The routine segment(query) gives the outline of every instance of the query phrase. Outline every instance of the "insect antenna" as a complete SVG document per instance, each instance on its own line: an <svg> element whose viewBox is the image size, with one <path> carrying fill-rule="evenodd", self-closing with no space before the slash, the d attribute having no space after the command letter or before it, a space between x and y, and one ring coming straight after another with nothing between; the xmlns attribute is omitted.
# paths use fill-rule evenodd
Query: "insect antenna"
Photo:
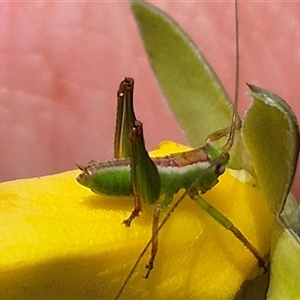
<svg viewBox="0 0 300 300"><path fill-rule="evenodd" d="M239 30L238 9L238 5L237 0L235 0L235 45L236 43L235 52L235 90L233 106L233 112L232 119L229 136L227 142L223 147L224 152L228 152L232 146L234 141L235 131L236 129L240 129L242 124L237 112L237 107L239 96L239 75L240 71L239 60Z"/></svg>

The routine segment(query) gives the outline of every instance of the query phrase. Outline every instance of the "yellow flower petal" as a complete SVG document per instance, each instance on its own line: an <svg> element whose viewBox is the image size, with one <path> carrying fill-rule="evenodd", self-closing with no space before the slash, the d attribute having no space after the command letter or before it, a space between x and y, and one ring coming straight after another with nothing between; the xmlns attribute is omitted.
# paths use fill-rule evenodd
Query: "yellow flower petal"
<svg viewBox="0 0 300 300"><path fill-rule="evenodd" d="M109 299L115 296L142 249L150 237L153 206L144 206L141 216L134 220L130 228L126 228L121 223L130 213L133 207L133 198L115 198L96 195L76 182L78 171L71 171L65 173L39 178L2 183L0 187L1 214L0 219L1 240L0 271L0 299ZM149 257L149 251L137 269L124 292L123 299L160 299L164 298L229 299L233 297L242 283L257 263L250 252L228 231L224 229L187 197L173 214L159 235L159 248L154 268L148 280L141 278L145 273L144 267ZM268 253L270 228L272 218L259 190L245 183L241 183L227 172L220 179L220 183L204 196L234 223L258 249L262 256ZM163 145L162 150L175 151L171 144Z"/></svg>

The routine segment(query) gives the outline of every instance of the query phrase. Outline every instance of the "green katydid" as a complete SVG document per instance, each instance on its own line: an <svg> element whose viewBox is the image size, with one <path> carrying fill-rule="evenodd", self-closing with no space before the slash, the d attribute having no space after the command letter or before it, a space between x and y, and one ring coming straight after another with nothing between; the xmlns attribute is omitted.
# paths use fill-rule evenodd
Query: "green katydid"
<svg viewBox="0 0 300 300"><path fill-rule="evenodd" d="M102 162L92 161L86 166L78 166L82 172L76 180L81 184L89 188L94 192L100 194L119 196L127 196L132 195L134 199L134 208L130 216L122 222L129 227L134 218L138 216L142 209L142 203L154 205L154 211L152 227L152 237L140 255L125 281L117 297L118 299L132 275L137 265L150 245L152 245L151 256L146 268L145 279L149 276L154 264L155 257L158 249L158 233L175 209L187 194L193 200L205 211L224 227L229 230L241 241L257 260L260 267L267 271L264 261L257 250L235 225L221 213L203 199L200 195L214 187L218 182L218 177L223 174L230 157L229 153L234 141L235 131L240 129L241 123L236 111L238 96L239 58L237 4L235 2L236 24L236 81L235 96L231 126L209 135L204 145L192 150L157 158L150 158L145 147L142 123L135 118L133 99L134 80L126 77L120 84L117 95L118 100L114 149L114 159ZM174 195L181 189L185 189L185 193L175 202L163 221L159 223L160 211L171 203ZM228 136L227 142L221 147L216 147L213 142L225 136Z"/></svg>

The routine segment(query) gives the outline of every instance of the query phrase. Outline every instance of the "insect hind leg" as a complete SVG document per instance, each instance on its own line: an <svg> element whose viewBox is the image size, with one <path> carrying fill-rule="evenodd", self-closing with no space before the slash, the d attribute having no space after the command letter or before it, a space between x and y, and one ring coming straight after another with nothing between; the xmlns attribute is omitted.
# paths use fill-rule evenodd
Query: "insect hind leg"
<svg viewBox="0 0 300 300"><path fill-rule="evenodd" d="M153 216L152 231L152 242L151 251L151 256L147 265L146 266L147 271L144 277L146 280L149 276L151 271L154 267L154 261L157 253L158 247L158 236L157 231L158 233L159 219L160 213L162 209L162 208L161 204L156 204L158 205L155 205Z"/></svg>
<svg viewBox="0 0 300 300"><path fill-rule="evenodd" d="M149 155L145 147L143 132L143 127L141 121L135 120L132 125L129 137L130 142L131 146L131 154L130 158L132 182L133 192L135 207L133 211L128 219L124 221L125 226L130 226L131 221L141 212L142 208L142 201L150 205L156 203L160 196L161 185L160 178L157 167L149 156Z"/></svg>
<svg viewBox="0 0 300 300"><path fill-rule="evenodd" d="M130 227L130 225L134 218L138 217L140 212L142 211L142 206L140 197L138 195L134 195L134 208L132 212L128 218L122 222L126 227Z"/></svg>

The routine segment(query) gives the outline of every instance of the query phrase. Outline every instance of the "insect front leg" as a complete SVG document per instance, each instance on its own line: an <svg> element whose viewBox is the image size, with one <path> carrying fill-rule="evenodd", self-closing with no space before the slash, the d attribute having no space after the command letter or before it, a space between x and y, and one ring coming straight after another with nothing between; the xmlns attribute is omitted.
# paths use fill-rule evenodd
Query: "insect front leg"
<svg viewBox="0 0 300 300"><path fill-rule="evenodd" d="M242 121L238 118L237 122L233 123L233 127L231 126L222 129L214 132L207 137L206 142L209 142L216 141L222 138L223 137L227 136L231 134L233 130L240 130L242 126Z"/></svg>
<svg viewBox="0 0 300 300"><path fill-rule="evenodd" d="M259 267L263 268L264 272L268 271L264 260L261 256L256 248L252 244L236 226L224 215L202 197L199 194L199 190L195 182L187 191L187 192L191 199L195 201L199 206L213 218L221 225L226 229L232 232L233 235L243 243L246 248L250 251L257 260ZM220 169L216 163L216 169Z"/></svg>

